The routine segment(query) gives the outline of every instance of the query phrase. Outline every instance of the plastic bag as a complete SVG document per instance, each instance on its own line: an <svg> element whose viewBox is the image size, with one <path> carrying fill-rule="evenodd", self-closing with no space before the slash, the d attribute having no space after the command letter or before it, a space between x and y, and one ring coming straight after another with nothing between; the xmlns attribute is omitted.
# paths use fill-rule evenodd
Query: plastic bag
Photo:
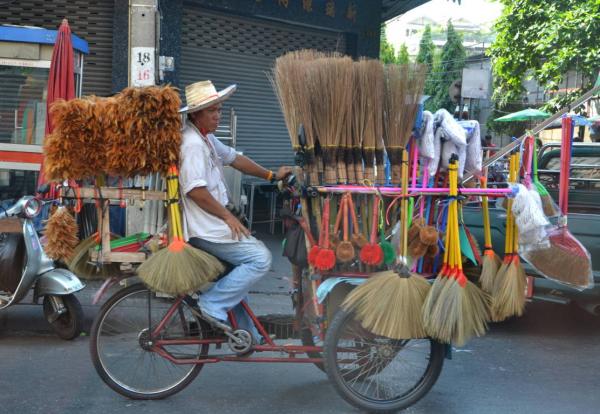
<svg viewBox="0 0 600 414"><path fill-rule="evenodd" d="M429 159L429 160L433 159L435 154L434 141L433 114L428 111L423 111L423 119L422 126L420 132L420 137L418 141L419 149L419 154L421 158Z"/></svg>
<svg viewBox="0 0 600 414"><path fill-rule="evenodd" d="M459 146L466 146L467 144L466 133L462 127L458 123L447 110L443 109L439 109L434 115L435 121L444 132L446 138L453 142Z"/></svg>
<svg viewBox="0 0 600 414"><path fill-rule="evenodd" d="M462 121L458 124L468 129L467 136L467 148L465 166L465 171L480 177L482 170L483 154L481 145L480 128L479 122L474 120L470 120L468 121Z"/></svg>

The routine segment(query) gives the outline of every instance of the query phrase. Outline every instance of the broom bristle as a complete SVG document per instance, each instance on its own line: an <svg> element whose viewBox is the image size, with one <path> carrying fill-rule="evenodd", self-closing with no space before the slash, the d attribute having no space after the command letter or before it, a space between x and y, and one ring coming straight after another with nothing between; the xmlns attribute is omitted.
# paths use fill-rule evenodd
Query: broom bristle
<svg viewBox="0 0 600 414"><path fill-rule="evenodd" d="M92 280L106 279L120 274L120 263L111 263L101 264L98 266L90 262L89 250L96 245L95 235L93 235L79 243L75 249L72 257L67 264L69 269L81 279Z"/></svg>
<svg viewBox="0 0 600 414"><path fill-rule="evenodd" d="M152 256L139 267L137 271L140 278L148 287L154 291L175 295L184 294L198 290L207 283L212 281L222 273L225 269L222 263L215 257L199 249L190 246L186 244L180 252L172 252L167 248L161 250Z"/></svg>
<svg viewBox="0 0 600 414"><path fill-rule="evenodd" d="M361 321L362 326L375 334L394 339L402 339L421 338L425 337L425 332L420 311L430 288L429 283L422 277L416 274L412 274L408 277L401 277L392 271L373 274L366 282L352 291L342 305L346 309L353 310L357 319Z"/></svg>
<svg viewBox="0 0 600 414"><path fill-rule="evenodd" d="M490 318L489 311L489 296L468 280L463 288L456 278L451 278L446 283L439 295L437 303L425 325L426 331L429 335L445 343L452 343L462 347L473 335L482 336L487 331L487 322Z"/></svg>
<svg viewBox="0 0 600 414"><path fill-rule="evenodd" d="M507 266L499 285L497 291L493 297L492 311L492 315L494 322L499 322L513 316L521 316L524 310L526 299L525 295L526 277L522 266L517 258Z"/></svg>
<svg viewBox="0 0 600 414"><path fill-rule="evenodd" d="M498 256L491 250L486 250L482 262L482 270L480 275L479 280L481 286L484 291L491 294L493 292L495 281L499 271L502 262Z"/></svg>
<svg viewBox="0 0 600 414"><path fill-rule="evenodd" d="M423 317L424 323L426 327L432 325L432 314L439 297L444 288L448 281L448 278L442 274L444 272L440 272L440 273L435 279L432 285L423 307Z"/></svg>

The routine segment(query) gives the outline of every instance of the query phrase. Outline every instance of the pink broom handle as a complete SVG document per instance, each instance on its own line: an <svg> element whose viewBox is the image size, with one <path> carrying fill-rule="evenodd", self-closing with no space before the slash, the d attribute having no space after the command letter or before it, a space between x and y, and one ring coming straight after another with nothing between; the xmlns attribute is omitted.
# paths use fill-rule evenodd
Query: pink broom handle
<svg viewBox="0 0 600 414"><path fill-rule="evenodd" d="M562 135L561 158L561 171L559 183L559 208L561 211L562 215L566 216L568 212L568 200L569 186L570 168L571 156L572 134L573 126L571 117L565 116L562 120Z"/></svg>
<svg viewBox="0 0 600 414"><path fill-rule="evenodd" d="M531 189L531 171L533 158L534 154L533 155L534 149L534 136L530 136L526 139L525 143L527 151L527 157L524 161L524 184L527 189Z"/></svg>
<svg viewBox="0 0 600 414"><path fill-rule="evenodd" d="M416 141L413 137L411 144L412 154L411 158L412 162L412 188L416 187L417 176L418 156L418 146L416 145Z"/></svg>
<svg viewBox="0 0 600 414"><path fill-rule="evenodd" d="M428 184L428 178L429 180L428 173L428 165L429 161L427 158L424 162L423 168L422 181L422 189L426 188ZM421 202L419 212L419 216L423 218L425 203L422 199ZM415 187L415 185L412 186Z"/></svg>
<svg viewBox="0 0 600 414"><path fill-rule="evenodd" d="M339 193L348 192L372 194L377 192L370 186L343 185L339 186L323 186L317 187L317 192L328 193ZM512 188L488 188L484 189L480 188L461 188L458 192L459 194L474 195L482 195L499 196L513 193ZM420 194L449 194L449 188L447 187L425 188L417 187L409 187L408 191L411 195ZM402 192L402 187L376 187L383 195L397 195L401 196Z"/></svg>

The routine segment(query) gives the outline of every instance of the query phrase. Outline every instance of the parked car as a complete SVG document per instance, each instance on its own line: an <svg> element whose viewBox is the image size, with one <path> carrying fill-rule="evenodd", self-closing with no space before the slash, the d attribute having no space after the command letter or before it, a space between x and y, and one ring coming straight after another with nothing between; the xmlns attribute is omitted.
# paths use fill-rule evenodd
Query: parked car
<svg viewBox="0 0 600 414"><path fill-rule="evenodd" d="M600 315L600 144L574 144L571 165L568 223L569 230L587 249L591 256L594 280L594 287L581 291L540 276L531 266L524 262L526 273L534 279L529 292L533 300L542 300L565 304L574 303L596 315ZM557 200L560 168L560 144L546 144L538 151L538 171L540 180L555 200ZM506 212L501 206L500 199L496 203L490 202L490 223L493 246L496 252L502 257L504 244ZM483 225L481 211L481 206L478 202L464 205L464 222L479 241L480 246L484 246Z"/></svg>

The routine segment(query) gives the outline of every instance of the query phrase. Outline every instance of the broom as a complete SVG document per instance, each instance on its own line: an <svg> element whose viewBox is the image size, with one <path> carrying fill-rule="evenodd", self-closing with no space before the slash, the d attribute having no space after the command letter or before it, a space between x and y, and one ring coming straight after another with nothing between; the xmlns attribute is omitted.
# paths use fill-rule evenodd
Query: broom
<svg viewBox="0 0 600 414"><path fill-rule="evenodd" d="M343 194L340 206L340 211L343 222L343 240L339 242L336 248L336 257L339 262L343 263L347 263L352 261L355 256L355 252L354 247L352 243L349 239L349 215L348 202L349 194Z"/></svg>
<svg viewBox="0 0 600 414"><path fill-rule="evenodd" d="M89 250L98 244L98 234L96 233L80 242L74 250L73 254L70 260L66 263L69 269L80 278L88 280L93 280L104 279L115 276L120 274L120 263L103 263L99 266L94 263L90 262Z"/></svg>
<svg viewBox="0 0 600 414"><path fill-rule="evenodd" d="M403 155L402 171L403 175L403 197L401 203L402 216L401 239L400 249L402 263L398 262L396 271L386 271L373 274L368 280L350 293L342 305L346 309L352 309L364 328L378 335L395 339L402 339L421 338L425 336L421 310L430 287L426 279L419 275L409 271L406 263L407 253L408 210L407 206L408 182L408 159L405 151Z"/></svg>
<svg viewBox="0 0 600 414"><path fill-rule="evenodd" d="M485 194L482 198L482 207L484 231L484 248L482 264L482 269L479 281L482 288L486 293L491 293L493 289L495 279L501 264L500 258L496 254L493 249L491 237L490 221L489 216L489 207L488 198ZM482 188L487 189L487 167L480 179ZM486 154L486 158L489 158L489 149Z"/></svg>
<svg viewBox="0 0 600 414"><path fill-rule="evenodd" d="M487 320L489 320L489 300L486 294L466 278L462 268L462 257L460 249L457 197L458 178L457 169L458 159L454 154L449 167L450 187L450 197L455 198L450 202L448 223L451 238L449 258L450 264L449 280L441 291L426 325L427 334L446 343L454 343L459 346L464 345L469 338L474 335L480 336L484 334L487 328Z"/></svg>
<svg viewBox="0 0 600 414"><path fill-rule="evenodd" d="M520 262L518 251L518 233L512 210L513 199L508 199L509 208L507 211L507 227L510 226L511 232L508 242L511 246L512 254L503 273L498 276L497 282L494 288L493 297L492 315L494 321L498 322L512 316L521 316L525 305L525 275ZM518 180L519 158L519 154L512 154L510 160L509 165L510 170L509 177L510 182L515 182Z"/></svg>
<svg viewBox="0 0 600 414"><path fill-rule="evenodd" d="M59 206L49 218L46 223L44 234L47 240L47 244L44 248L46 254L52 259L67 262L73 257L74 251L78 243L78 226L76 220L66 206Z"/></svg>
<svg viewBox="0 0 600 414"><path fill-rule="evenodd" d="M559 207L561 215L557 226L548 232L549 247L527 251L523 253L524 258L546 277L568 284L577 289L587 289L593 284L593 274L590 256L587 250L570 232L567 226L568 204L570 170L573 129L572 118L565 117L562 121L561 171L559 185Z"/></svg>
<svg viewBox="0 0 600 414"><path fill-rule="evenodd" d="M352 196L352 194L348 193L348 198L347 202L351 217L353 226L352 242L359 250L368 243L368 241L365 236L361 233Z"/></svg>
<svg viewBox="0 0 600 414"><path fill-rule="evenodd" d="M363 162L363 153L362 151L364 140L366 121L368 112L367 97L367 89L368 85L364 79L363 61L353 62L353 79L354 85L353 89L352 112L352 151L353 155L355 179L358 184L362 184L364 179Z"/></svg>
<svg viewBox="0 0 600 414"><path fill-rule="evenodd" d="M330 198L328 197L325 202L321 229L320 240L321 240L320 247L315 259L315 269L322 271L327 271L332 269L335 265L336 259L334 250L330 249L329 232L330 202Z"/></svg>
<svg viewBox="0 0 600 414"><path fill-rule="evenodd" d="M169 170L167 178L168 203L171 222L172 240L168 247L157 252L139 266L137 273L140 278L151 290L174 295L184 294L199 290L202 286L218 277L225 269L222 263L215 257L199 249L192 247L183 240L182 226L179 209L178 182L178 174L177 167L173 166Z"/></svg>
<svg viewBox="0 0 600 414"><path fill-rule="evenodd" d="M384 254L383 250L377 241L377 228L378 224L379 200L374 197L371 224L371 233L369 243L364 245L361 250L359 255L362 262L368 265L373 265L378 266L384 261Z"/></svg>

